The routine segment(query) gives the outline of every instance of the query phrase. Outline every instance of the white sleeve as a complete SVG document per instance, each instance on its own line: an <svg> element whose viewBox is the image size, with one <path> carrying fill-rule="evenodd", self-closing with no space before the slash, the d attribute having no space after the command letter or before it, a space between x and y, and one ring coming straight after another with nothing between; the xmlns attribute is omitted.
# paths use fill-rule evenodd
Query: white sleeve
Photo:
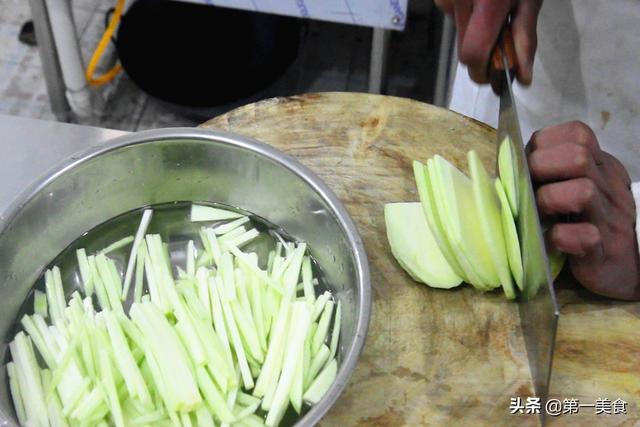
<svg viewBox="0 0 640 427"><path fill-rule="evenodd" d="M485 123L493 127L497 127L497 123L499 106L498 98L494 95L489 85L478 85L470 79L466 66L459 63L457 66L449 104L449 108L454 111Z"/></svg>
<svg viewBox="0 0 640 427"><path fill-rule="evenodd" d="M631 188L632 194L635 202L636 210L636 225L635 223L636 238L638 241L638 246L640 249L640 182L633 182Z"/></svg>

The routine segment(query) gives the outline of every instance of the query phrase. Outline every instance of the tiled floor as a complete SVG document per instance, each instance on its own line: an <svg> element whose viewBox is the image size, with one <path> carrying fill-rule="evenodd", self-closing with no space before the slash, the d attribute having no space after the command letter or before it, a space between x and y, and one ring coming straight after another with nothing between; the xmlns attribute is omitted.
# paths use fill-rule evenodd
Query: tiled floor
<svg viewBox="0 0 640 427"><path fill-rule="evenodd" d="M311 22L309 32L300 55L284 76L272 86L250 98L209 109L185 109L157 100L143 92L123 73L101 93L107 100L104 114L100 117L78 118L78 122L116 129L133 130L173 126L191 126L245 103L272 96L282 96L306 92L329 91L366 91L367 85L371 29L320 22ZM55 120L50 109L37 48L24 45L17 38L20 28L30 17L28 2L24 0L1 0L0 5L0 113ZM405 32L393 34L388 65L389 77L387 87L387 94L409 97L429 102L432 98L437 56L439 16L428 0L413 0L410 7L409 24ZM113 3L102 0L72 0L73 12L83 54L86 62L104 29L105 12Z"/></svg>

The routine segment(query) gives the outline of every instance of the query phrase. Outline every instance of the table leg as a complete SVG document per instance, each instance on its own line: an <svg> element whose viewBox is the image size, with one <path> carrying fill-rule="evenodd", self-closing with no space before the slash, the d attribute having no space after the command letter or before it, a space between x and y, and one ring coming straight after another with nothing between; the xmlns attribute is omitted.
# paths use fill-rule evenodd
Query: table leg
<svg viewBox="0 0 640 427"><path fill-rule="evenodd" d="M29 0L30 7L34 24L39 52L41 59L44 76L50 103L52 111L59 121L68 122L71 120L71 109L66 97L66 90L59 61L57 50L55 45L47 8L45 0Z"/></svg>
<svg viewBox="0 0 640 427"><path fill-rule="evenodd" d="M383 92L385 89L386 79L387 57L391 32L392 31L380 28L373 28L369 78L369 92L378 94Z"/></svg>
<svg viewBox="0 0 640 427"><path fill-rule="evenodd" d="M436 84L434 94L434 104L443 107L447 107L453 72L456 66L456 58L454 54L454 49L455 29L452 21L449 16L444 16L443 20L439 53L438 66L436 78Z"/></svg>

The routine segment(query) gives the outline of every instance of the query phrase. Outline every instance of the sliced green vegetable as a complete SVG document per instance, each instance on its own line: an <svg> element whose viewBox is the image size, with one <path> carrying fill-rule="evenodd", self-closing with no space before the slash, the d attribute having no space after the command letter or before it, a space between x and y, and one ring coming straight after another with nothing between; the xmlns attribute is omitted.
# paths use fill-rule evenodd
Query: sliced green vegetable
<svg viewBox="0 0 640 427"><path fill-rule="evenodd" d="M330 321L332 317L333 312L334 302L329 300L325 305L316 330L313 335L311 343L311 351L314 355L318 352L320 348L324 343L328 333Z"/></svg>
<svg viewBox="0 0 640 427"><path fill-rule="evenodd" d="M144 414L130 420L130 426L152 425L157 422L164 420L167 416L167 414L160 410L159 411L155 411ZM205 413L209 414L208 411L204 410Z"/></svg>
<svg viewBox="0 0 640 427"><path fill-rule="evenodd" d="M134 267L139 269L142 262L138 262L138 254L142 245L147 230L153 215L153 211L151 209L147 209L143 212L141 220L134 238L125 274L122 295L122 300L126 300L133 277ZM138 276L141 277L142 272L138 272ZM144 255L139 258L144 259ZM136 279L136 286L138 282Z"/></svg>
<svg viewBox="0 0 640 427"><path fill-rule="evenodd" d="M136 261L135 280L133 302L141 302L142 295L143 291L143 281L145 270L145 263L147 256L146 246L144 244L140 244L136 256Z"/></svg>
<svg viewBox="0 0 640 427"><path fill-rule="evenodd" d="M230 301L229 304L240 333L248 355L255 361L261 364L264 360L264 354L262 349L249 303L246 291L244 278L240 279L236 279L237 293L238 299Z"/></svg>
<svg viewBox="0 0 640 427"><path fill-rule="evenodd" d="M34 294L34 314L24 316L21 323L28 336L21 331L10 345L12 360L7 366L11 394L20 424L38 426L214 426L263 426L266 420L255 414L262 408L270 426L277 425L290 405L300 414L303 410L304 395L323 372L338 345L341 309L336 307L328 290L317 298L311 261L304 243L279 242L265 272L256 253L245 253L239 248L261 234L256 229L244 226L251 221L245 216L201 231L202 247L209 260L196 269L196 242L188 241L186 263L178 266L172 261L167 245L159 235L146 235L152 210L146 210L135 236L122 239L89 257L83 248L76 252L83 294L75 290L66 302L60 269L55 267L45 273L45 293ZM115 261L106 255L132 243L125 272L121 272ZM133 305L126 313L124 305L133 281ZM36 348L47 369L39 367L31 342ZM298 283L306 295L297 301ZM94 309L93 292L97 297L99 310ZM260 399L246 393L252 390Z"/></svg>
<svg viewBox="0 0 640 427"><path fill-rule="evenodd" d="M505 238L506 247L509 266L515 282L520 290L523 290L523 269L521 249L515 222L507 198L499 177L497 178L495 184L496 191L501 204L501 213L502 227Z"/></svg>
<svg viewBox="0 0 640 427"><path fill-rule="evenodd" d="M254 386L253 378L249 368L242 341L235 318L233 315L229 300L226 294L226 289L222 286L217 286L216 288L221 303L227 329L232 340L230 340L237 358L244 386L248 390L252 389Z"/></svg>
<svg viewBox="0 0 640 427"><path fill-rule="evenodd" d="M26 425L27 420L23 398L18 382L16 369L15 367L15 363L9 362L7 365L7 372L9 379L9 385L13 403L16 410L16 414L18 418L19 424Z"/></svg>
<svg viewBox="0 0 640 427"><path fill-rule="evenodd" d="M283 275L282 279L285 295L292 298L295 294L295 289L300 277L303 262L307 247L305 243L298 243L290 256L290 261Z"/></svg>
<svg viewBox="0 0 640 427"><path fill-rule="evenodd" d="M23 401L26 419L38 426L49 426L48 413L38 365L29 339L21 332L16 335L14 340L9 346L16 372L17 382Z"/></svg>
<svg viewBox="0 0 640 427"><path fill-rule="evenodd" d="M181 413L180 415L180 419L183 427L192 427L193 425L191 422L191 418L189 414L190 413Z"/></svg>
<svg viewBox="0 0 640 427"><path fill-rule="evenodd" d="M116 251L125 247L133 242L134 242L134 236L127 236L113 243L99 251L99 255L100 254L106 255L112 252Z"/></svg>
<svg viewBox="0 0 640 427"><path fill-rule="evenodd" d="M432 176L436 172L430 167L425 165L415 160L413 164L414 173L420 199L427 224L443 255L455 275L466 281L466 277L454 254L453 249L446 236L445 230L436 205L436 201L434 184ZM432 163L432 159L429 159L428 165Z"/></svg>
<svg viewBox="0 0 640 427"><path fill-rule="evenodd" d="M220 258L219 269L219 276L222 280L222 284L224 287L224 292L226 296L229 300L236 300L235 272L233 263L234 261L232 254L229 252L223 252Z"/></svg>
<svg viewBox="0 0 640 427"><path fill-rule="evenodd" d="M201 230L200 235L207 255L209 259L214 261L216 265L219 265L221 257L221 248L218 239L212 229L203 227Z"/></svg>
<svg viewBox="0 0 640 427"><path fill-rule="evenodd" d="M195 254L195 244L193 240L189 240L187 247L187 255L186 268L187 274L191 277L195 276L196 272L196 268L195 261L196 261Z"/></svg>
<svg viewBox="0 0 640 427"><path fill-rule="evenodd" d="M100 352L99 359L99 363L102 380L102 385L105 391L110 409L111 416L116 427L124 427L125 425L119 398L118 397L116 386L112 375L110 361L107 352L104 350Z"/></svg>
<svg viewBox="0 0 640 427"><path fill-rule="evenodd" d="M21 318L21 323L25 331L29 336L48 367L52 369L58 365L54 356L55 352L50 347L39 330L30 316L26 315Z"/></svg>
<svg viewBox="0 0 640 427"><path fill-rule="evenodd" d="M337 374L337 362L333 358L316 378L304 394L304 400L307 404L312 405L317 404L322 399L333 383Z"/></svg>
<svg viewBox="0 0 640 427"><path fill-rule="evenodd" d="M239 249L235 247L230 247L229 250L236 257L236 261L242 265L249 268L252 271L262 280L265 282L280 294L284 293L282 286L265 272L266 271L261 270L258 266L253 264L250 256L246 254Z"/></svg>
<svg viewBox="0 0 640 427"><path fill-rule="evenodd" d="M517 218L518 214L519 198L517 188L517 167L514 161L515 157L513 144L508 135L500 144L498 155L498 162L499 176L513 217Z"/></svg>
<svg viewBox="0 0 640 427"><path fill-rule="evenodd" d="M58 427L68 427L69 425L66 418L62 412L62 406L58 396L54 394L47 399L47 405L48 415L50 420L51 426ZM50 380L51 382L51 372L47 369L41 370L41 378L43 386L46 389L49 385Z"/></svg>
<svg viewBox="0 0 640 427"><path fill-rule="evenodd" d="M245 407L235 407L236 411L234 415L236 420L235 424L255 414L258 409L260 405L259 399L258 401Z"/></svg>
<svg viewBox="0 0 640 427"><path fill-rule="evenodd" d="M291 313L291 304L289 300L285 299L280 306L277 318L272 332L270 336L269 344L262 370L254 388L253 395L259 398L266 396L271 389L272 394L275 390L282 366L286 343L286 336L288 329ZM263 400L262 408L267 410L270 405L270 401L266 402Z"/></svg>
<svg viewBox="0 0 640 427"><path fill-rule="evenodd" d="M292 305L292 317L288 334L288 341L286 351L284 356L282 372L273 399L270 410L268 412L265 424L268 426L275 426L279 424L283 416L289 402L289 397L296 370L298 366L298 361L302 356L304 340L307 334L311 319L311 314L305 302L294 302Z"/></svg>
<svg viewBox="0 0 640 427"><path fill-rule="evenodd" d="M235 220L213 227L213 232L217 235L224 235L237 228L249 222L250 218L246 216L242 216Z"/></svg>
<svg viewBox="0 0 640 427"><path fill-rule="evenodd" d="M260 235L259 231L255 229L252 229L241 234L235 237L223 240L221 239L221 243L225 248L234 247L241 247L252 241Z"/></svg>
<svg viewBox="0 0 640 427"><path fill-rule="evenodd" d="M550 250L548 253L548 257L550 269L551 276L552 280L555 280L562 270L565 264L566 260L566 254L562 252L555 250Z"/></svg>
<svg viewBox="0 0 640 427"><path fill-rule="evenodd" d="M98 254L95 259L97 270L104 287L109 303L109 308L113 310L121 311L123 310L121 300L122 290L119 275L114 274L113 268L115 268L112 260L108 258L103 254Z"/></svg>
<svg viewBox="0 0 640 427"><path fill-rule="evenodd" d="M209 411L203 406L196 411L196 422L198 427L215 427L214 421Z"/></svg>
<svg viewBox="0 0 640 427"><path fill-rule="evenodd" d="M421 203L392 203L385 205L385 220L388 239L392 253L398 262L409 275L415 280L429 285L429 286L448 289L457 286L462 282L462 278L457 276L445 258L427 224Z"/></svg>
<svg viewBox="0 0 640 427"><path fill-rule="evenodd" d="M76 251L76 252L80 274L82 279L85 292L86 296L91 296L93 293L93 281L92 272L88 260L85 249L81 248Z"/></svg>
<svg viewBox="0 0 640 427"><path fill-rule="evenodd" d="M65 309L64 296L61 280L56 279L60 277L60 270L55 266L53 270L48 270L45 274L45 286L51 318L54 323L59 326L64 324L64 307Z"/></svg>
<svg viewBox="0 0 640 427"><path fill-rule="evenodd" d="M196 367L196 375L200 389L201 390L209 408L215 415L218 419L224 423L232 423L235 419L232 413L227 406L223 396L214 384L206 370L201 367Z"/></svg>
<svg viewBox="0 0 640 427"><path fill-rule="evenodd" d="M508 260L505 238L502 226L501 211L501 205L493 183L476 152L472 149L468 154L469 169L472 181L474 198L477 210L479 227L482 233L486 248L490 256L506 297L510 299L515 299L515 292Z"/></svg>
<svg viewBox="0 0 640 427"><path fill-rule="evenodd" d="M219 237L218 240L221 246L222 246L227 242L231 241L247 232L246 228L244 226L240 226ZM213 232L212 228L211 231Z"/></svg>
<svg viewBox="0 0 640 427"><path fill-rule="evenodd" d="M332 295L329 291L325 291L324 293L317 298L313 307L312 316L312 322L316 322L322 313L327 302L331 299Z"/></svg>
<svg viewBox="0 0 640 427"><path fill-rule="evenodd" d="M156 359L160 375L165 384L172 384L165 390L168 399L166 403L169 411L189 411L197 407L202 402L196 383L186 350L180 341L176 332L157 307L150 303L132 304L130 312L133 320L143 333L146 352L151 352Z"/></svg>
<svg viewBox="0 0 640 427"><path fill-rule="evenodd" d="M85 420L89 418L96 413L100 412L101 408L106 407L106 398L105 398L101 387L95 387L93 390L85 395L71 414L70 417L78 421Z"/></svg>
<svg viewBox="0 0 640 427"><path fill-rule="evenodd" d="M313 281L313 274L312 269L311 260L308 256L304 258L302 268L302 279L304 294L306 299L309 304L314 304L315 300L315 291Z"/></svg>
<svg viewBox="0 0 640 427"><path fill-rule="evenodd" d="M244 427L264 427L265 425L263 419L254 414L244 418L243 419L238 421L238 425Z"/></svg>
<svg viewBox="0 0 640 427"><path fill-rule="evenodd" d="M436 184L440 191L436 193L437 207L450 243L459 262L467 273L472 285L479 285L483 288L491 289L500 285L498 276L487 248L487 244L476 222L479 215L477 207L474 200L472 183L470 179L441 156L436 155L433 159L438 180Z"/></svg>
<svg viewBox="0 0 640 427"><path fill-rule="evenodd" d="M321 370L330 359L331 353L330 348L323 344L315 355L314 355L310 365L308 378L308 382L305 386L305 391L310 384L316 377Z"/></svg>
<svg viewBox="0 0 640 427"><path fill-rule="evenodd" d="M102 314L111 342L114 352L113 353L116 365L120 371L124 379L128 392L131 397L138 398L144 405L151 405L151 397L140 371L131 352L125 336L115 315L108 311L103 311Z"/></svg>
<svg viewBox="0 0 640 427"><path fill-rule="evenodd" d="M220 340L224 355L228 362L229 366L234 366L231 350L230 341L228 337L222 305L219 294L217 290L219 286L218 281L213 277L209 277L209 287L213 322L215 326L215 331Z"/></svg>
<svg viewBox="0 0 640 427"><path fill-rule="evenodd" d="M209 222L233 219L239 218L243 216L242 214L224 209L216 208L209 206L193 204L191 210L190 218L191 222Z"/></svg>
<svg viewBox="0 0 640 427"><path fill-rule="evenodd" d="M302 409L302 405L304 386L304 347L302 351L299 355L296 364L292 382L289 394L289 398L292 406L296 412L296 413L300 414Z"/></svg>

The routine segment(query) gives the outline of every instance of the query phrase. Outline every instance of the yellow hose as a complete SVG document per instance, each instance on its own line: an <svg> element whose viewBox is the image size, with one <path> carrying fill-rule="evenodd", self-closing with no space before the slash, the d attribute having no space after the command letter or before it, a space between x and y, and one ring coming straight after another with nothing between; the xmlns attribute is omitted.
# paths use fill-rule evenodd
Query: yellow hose
<svg viewBox="0 0 640 427"><path fill-rule="evenodd" d="M125 0L118 0L113 14L108 25L95 50L87 67L85 75L88 82L91 86L97 87L111 82L121 70L122 68L120 63L115 64L110 70L100 76L94 77L95 70L114 32L118 25L125 6Z"/></svg>

